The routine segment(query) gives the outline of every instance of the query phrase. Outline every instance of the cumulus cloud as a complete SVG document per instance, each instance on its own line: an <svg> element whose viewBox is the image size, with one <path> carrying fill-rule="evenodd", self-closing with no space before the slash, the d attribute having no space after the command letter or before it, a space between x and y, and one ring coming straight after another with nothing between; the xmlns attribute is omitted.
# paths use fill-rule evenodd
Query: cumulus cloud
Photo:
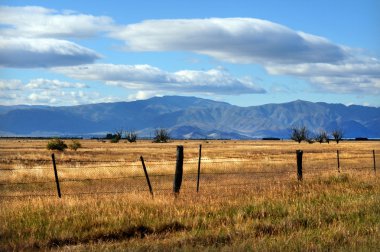
<svg viewBox="0 0 380 252"><path fill-rule="evenodd" d="M95 16L82 14L71 11L64 11L60 12L56 10L37 6L12 7L10 6L0 6L0 23L5 27L2 31L2 35L12 36L16 36L33 37L89 37L94 36L103 31L109 31L113 26L113 21L110 17L102 16Z"/></svg>
<svg viewBox="0 0 380 252"><path fill-rule="evenodd" d="M101 56L94 51L71 42L63 40L42 38L30 38L12 37L10 38L0 37L0 66L6 67L23 68L47 67L76 65L92 63Z"/></svg>
<svg viewBox="0 0 380 252"><path fill-rule="evenodd" d="M155 67L148 65L125 65L103 64L92 64L83 66L54 68L55 71L62 73L70 77L85 80L95 80L102 81L109 85L124 87L130 89L149 91L155 90L158 91L176 91L186 93L232 94L265 93L264 89L255 85L252 81L247 78L238 78L231 75L228 71L221 69L213 69L206 71L185 70L174 72L167 72Z"/></svg>
<svg viewBox="0 0 380 252"><path fill-rule="evenodd" d="M209 19L184 19L162 20L147 20L140 23L128 25L111 35L116 38L125 40L127 50L138 51L190 51L211 56L220 60L236 63L284 63L289 64L309 62L337 62L345 58L345 51L341 47L330 42L327 39L302 32L297 32L279 24L264 20L251 18L211 18Z"/></svg>

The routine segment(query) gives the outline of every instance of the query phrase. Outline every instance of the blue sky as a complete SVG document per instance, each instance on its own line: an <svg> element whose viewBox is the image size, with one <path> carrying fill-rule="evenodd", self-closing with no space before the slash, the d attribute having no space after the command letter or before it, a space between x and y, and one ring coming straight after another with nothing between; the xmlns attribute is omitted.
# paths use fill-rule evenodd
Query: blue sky
<svg viewBox="0 0 380 252"><path fill-rule="evenodd" d="M56 106L144 99L154 96L171 95L195 96L219 100L242 106L287 102L298 99L336 103L380 106L380 28L379 1L372 0L352 1L241 1L92 1L3 1L0 10L0 105L39 104Z"/></svg>

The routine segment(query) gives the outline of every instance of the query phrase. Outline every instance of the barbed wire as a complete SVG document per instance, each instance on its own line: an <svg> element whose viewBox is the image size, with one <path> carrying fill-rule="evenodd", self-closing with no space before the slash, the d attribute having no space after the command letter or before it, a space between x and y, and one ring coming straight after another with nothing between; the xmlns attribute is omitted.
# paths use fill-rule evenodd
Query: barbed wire
<svg viewBox="0 0 380 252"><path fill-rule="evenodd" d="M139 160L119 161L106 160L94 161L60 161L56 161L57 166L62 164L71 163L72 166L76 165L78 163L104 163L108 165L96 166L95 168L100 167L120 167L120 165L109 165L111 163L123 163L123 166L135 166L139 165L140 161ZM247 159L247 158L242 159L242 157L236 157L232 158L217 158L213 159L209 158L201 158L201 162L209 161L213 163L222 163L251 162L255 160L251 158ZM145 160L145 163L152 165L163 163L168 164L174 164L177 162L174 160L169 160L149 161ZM342 157L343 154L341 152L339 159L342 160L365 159L372 159L374 156L346 157ZM305 160L310 161L320 161L333 160L337 160L336 156L329 158L305 158ZM7 170L14 169L12 170L21 169L50 169L45 167L32 167L30 168L0 168L0 170ZM197 164L198 160L184 161L184 164ZM89 167L86 166L82 167L70 167L71 169L80 168L91 168ZM271 160L271 156L264 157L269 161L273 162L275 160ZM51 164L51 160L48 161L44 160L43 161L48 163L46 164ZM40 162L40 160L30 160L36 162ZM9 160L4 164L10 164ZM67 169L68 167L62 167ZM258 160L263 160L262 159L257 159ZM283 161L282 159L278 161Z"/></svg>
<svg viewBox="0 0 380 252"><path fill-rule="evenodd" d="M226 156L219 158L213 158L205 157L200 159L202 168L200 175L201 183L201 188L235 187L254 186L292 181L296 181L295 178L284 177L283 175L296 175L296 170L283 170L259 171L245 170L221 171L215 170L208 171L208 166L217 164L236 165L236 163L252 163L252 168L263 167L263 163L255 165L255 161L259 160L272 166L278 161L281 161L281 167L287 167L287 163L282 160L276 160L280 156L288 154L294 155L296 151L276 153L269 153L269 156L259 150L257 153L249 153L243 158L240 156ZM136 168L141 166L140 160L76 160L69 159L57 161L58 171L67 170L81 170L123 168L131 167ZM127 193L133 191L139 191L150 192L145 183L145 175L130 175L126 176L108 177L93 178L89 177L85 178L62 178L58 183L79 182L121 180L126 179L130 180L139 179L144 185L121 186L124 190L118 190L86 192L81 191L64 193L65 196L90 195L108 194ZM313 162L324 162L337 161L338 157L335 157L336 152L313 152L305 151L303 172L306 176L309 174L313 175L323 172L338 172L338 167L331 165L325 168L311 168ZM348 167L345 166L344 160L370 160L375 157L367 153L370 151L352 152L341 150L339 160L343 160L340 167L339 172L352 171L373 171L375 167L365 166L356 167L352 164ZM0 159L0 165L2 162L8 165L16 164L31 165L26 162L42 165L46 165L51 164L52 160L42 159L27 159L18 158L14 159ZM164 166L176 165L176 160L157 160L149 161L145 160L146 166L152 170ZM53 184L57 182L53 181L0 182L0 186L7 186L41 184ZM53 167L17 167L7 168L3 167L0 171L21 171L44 170L53 170ZM0 198L41 197L56 197L56 194L36 194L14 195L0 195ZM240 175L250 180L249 182L233 183L224 181L222 176ZM162 177L173 177L174 173L151 173L149 176L153 181L155 185L160 185L163 181L155 181L155 178ZM154 188L154 192L172 192L170 184L161 185ZM185 177L184 181L188 183L195 180L198 172L184 172L184 176L194 176L194 178ZM184 166L198 164L198 158L194 157L183 162ZM318 158L311 158L315 154L335 155L334 157ZM196 188L195 185L187 184L183 190L188 191ZM263 174L277 175L275 176L262 177ZM289 163L294 164L296 160L287 160ZM234 179L242 179L239 177L234 177ZM258 155L265 155L263 158ZM202 184L207 182L207 186ZM353 155L348 158L347 155ZM367 154L363 157L363 153Z"/></svg>

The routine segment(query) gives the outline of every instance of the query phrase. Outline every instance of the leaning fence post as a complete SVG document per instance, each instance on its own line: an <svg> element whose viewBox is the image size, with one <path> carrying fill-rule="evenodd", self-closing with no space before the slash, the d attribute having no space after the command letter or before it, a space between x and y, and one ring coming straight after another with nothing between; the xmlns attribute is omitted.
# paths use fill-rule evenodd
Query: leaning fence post
<svg viewBox="0 0 380 252"><path fill-rule="evenodd" d="M302 150L298 150L296 151L297 159L297 179L300 181L302 181L303 177L302 176L302 160L303 152Z"/></svg>
<svg viewBox="0 0 380 252"><path fill-rule="evenodd" d="M141 156L140 155L140 160L141 160L144 172L146 178L150 193L152 196L152 197L154 196L153 193L152 187L150 181L146 168L143 157Z"/></svg>
<svg viewBox="0 0 380 252"><path fill-rule="evenodd" d="M340 161L339 154L339 150L337 150L337 159L338 171L340 174Z"/></svg>
<svg viewBox="0 0 380 252"><path fill-rule="evenodd" d="M179 145L178 147L177 145L177 152L176 167L174 180L173 187L173 191L176 197L179 193L182 182L183 168L183 146Z"/></svg>
<svg viewBox="0 0 380 252"><path fill-rule="evenodd" d="M199 154L198 167L197 182L197 192L199 192L199 187L200 177L201 161L201 154L202 146L200 143L199 148Z"/></svg>
<svg viewBox="0 0 380 252"><path fill-rule="evenodd" d="M55 177L55 180L57 189L58 197L61 198L61 194L59 180L56 166L55 157L54 153L52 153L52 160Z"/></svg>
<svg viewBox="0 0 380 252"><path fill-rule="evenodd" d="M373 166L374 172L376 175L376 161L375 150L373 150Z"/></svg>

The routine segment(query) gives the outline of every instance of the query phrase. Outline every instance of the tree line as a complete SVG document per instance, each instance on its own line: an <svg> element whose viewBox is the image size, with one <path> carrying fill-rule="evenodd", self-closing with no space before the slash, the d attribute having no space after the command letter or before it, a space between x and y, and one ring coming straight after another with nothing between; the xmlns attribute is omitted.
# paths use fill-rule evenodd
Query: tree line
<svg viewBox="0 0 380 252"><path fill-rule="evenodd" d="M320 143L328 143L331 141L329 140L333 140L338 144L343 138L343 131L340 129L336 129L332 131L330 133L325 130L320 130L316 133L312 134L307 128L306 126L295 126L291 128L291 133L290 138L295 141L299 143L303 141L305 141L309 143L319 142Z"/></svg>
<svg viewBox="0 0 380 252"><path fill-rule="evenodd" d="M108 133L105 138L105 139L109 139L112 143L116 143L120 141L121 139L125 139L129 142L132 143L137 141L138 137L137 133L134 131L126 131L121 129L116 131L112 134L113 133ZM153 142L158 143L164 143L168 142L171 138L171 137L168 130L163 128L159 128L161 129L156 129L154 133Z"/></svg>

